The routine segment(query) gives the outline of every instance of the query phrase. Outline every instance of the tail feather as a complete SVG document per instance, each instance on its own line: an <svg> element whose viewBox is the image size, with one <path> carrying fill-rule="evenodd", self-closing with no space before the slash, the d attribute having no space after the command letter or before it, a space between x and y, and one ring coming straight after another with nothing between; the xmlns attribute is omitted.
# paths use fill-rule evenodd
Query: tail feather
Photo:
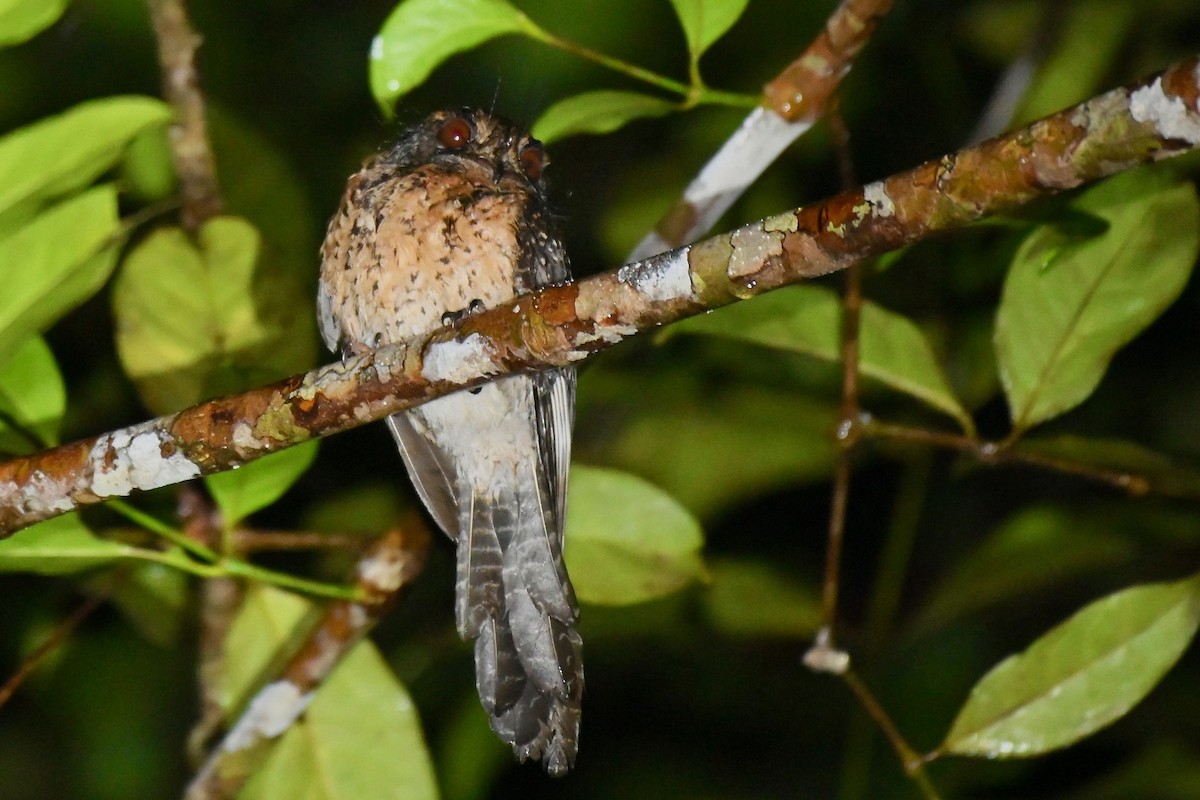
<svg viewBox="0 0 1200 800"><path fill-rule="evenodd" d="M545 474L531 463L524 480L517 482L523 488L518 497L520 523L510 549L514 551L515 562L520 570L520 580L539 609L564 622L575 623L578 613L577 602L563 562L561 530L556 522L557 510L549 493Z"/></svg>
<svg viewBox="0 0 1200 800"><path fill-rule="evenodd" d="M461 517L457 603L462 618L471 624L459 627L467 638L475 637L477 689L494 731L513 748L518 760L542 759L547 771L557 776L569 770L575 761L583 686L581 639L573 627L578 612L562 561L560 535L555 532L553 512L545 513L536 495L537 480L530 474L528 481L515 482L532 489L497 498L470 493L471 502L460 508ZM485 578L500 596L477 586L474 581Z"/></svg>
<svg viewBox="0 0 1200 800"><path fill-rule="evenodd" d="M503 556L499 534L512 527L499 518L499 511L494 504L476 496L467 486L462 496L470 500L460 508L461 522L456 556L456 578L455 609L457 628L463 638L474 638L479 635L483 626L491 620L503 617L504 611L503 588Z"/></svg>

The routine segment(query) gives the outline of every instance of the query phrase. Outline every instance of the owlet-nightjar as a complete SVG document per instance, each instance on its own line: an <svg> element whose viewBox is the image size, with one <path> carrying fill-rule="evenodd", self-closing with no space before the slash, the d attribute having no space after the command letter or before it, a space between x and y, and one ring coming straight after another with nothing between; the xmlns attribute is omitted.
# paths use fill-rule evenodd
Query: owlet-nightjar
<svg viewBox="0 0 1200 800"><path fill-rule="evenodd" d="M387 420L415 488L431 515L457 546L455 617L459 635L474 642L478 694L493 728L521 761L540 758L549 774L564 774L575 762L583 683L580 637L575 629L578 609L562 556L568 466L574 413L575 371L569 367L515 375L429 402ZM540 143L505 121L476 109L438 111L404 129L397 140L351 177L323 245L317 306L322 338L333 351L355 354L429 331L463 315L512 300L517 295L570 278L567 258L547 208L542 172L548 160Z"/></svg>

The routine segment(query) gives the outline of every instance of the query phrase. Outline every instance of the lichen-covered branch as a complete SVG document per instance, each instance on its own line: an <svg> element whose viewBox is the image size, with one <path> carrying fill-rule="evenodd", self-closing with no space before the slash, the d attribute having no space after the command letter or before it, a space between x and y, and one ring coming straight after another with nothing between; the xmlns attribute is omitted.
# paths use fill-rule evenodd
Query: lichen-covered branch
<svg viewBox="0 0 1200 800"><path fill-rule="evenodd" d="M233 797L270 751L270 745L301 716L319 687L347 653L361 641L423 567L430 539L424 524L414 514L378 540L357 564L357 585L366 602L338 601L330 605L298 651L291 657L276 678L263 687L248 704L240 719L231 727L194 778L185 795L186 800L213 800Z"/></svg>
<svg viewBox="0 0 1200 800"><path fill-rule="evenodd" d="M882 17L889 11L895 0L842 0L814 41L784 71L764 87L762 105L751 112L685 190L683 195L632 252L629 260L642 259L694 241L708 232L720 217L792 142L808 131L826 110L827 104Z"/></svg>
<svg viewBox="0 0 1200 800"><path fill-rule="evenodd" d="M169 129L172 157L179 180L182 198L181 221L186 230L195 231L208 219L220 213L223 206L216 177L215 165L207 133L206 112L195 63L195 54L201 40L189 24L182 0L147 0L155 36L162 75L164 95L175 111L176 119Z"/></svg>
<svg viewBox="0 0 1200 800"><path fill-rule="evenodd" d="M0 464L0 535L78 507L227 469L299 442L356 427L445 394L511 373L577 362L632 335L783 286L843 269L851 264L1030 201L1143 163L1188 151L1200 143L1198 56L1146 81L1109 92L1021 129L877 182L573 284L547 288L415 339L241 394L201 404L175 414Z"/></svg>

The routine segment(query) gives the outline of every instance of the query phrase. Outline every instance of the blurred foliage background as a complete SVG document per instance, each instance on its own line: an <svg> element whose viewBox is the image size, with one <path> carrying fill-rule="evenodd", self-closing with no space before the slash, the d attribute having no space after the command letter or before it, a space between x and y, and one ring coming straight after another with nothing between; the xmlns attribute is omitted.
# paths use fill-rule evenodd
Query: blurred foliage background
<svg viewBox="0 0 1200 800"><path fill-rule="evenodd" d="M709 581L659 601L623 609L585 608L588 691L578 771L563 782L511 762L477 708L469 653L452 632L452 549L439 540L423 577L374 637L417 701L446 797L900 798L917 796L846 691L798 663L814 628L833 450L829 430L837 409L837 368L718 339L642 337L583 367L576 461L625 468L674 493L704 523ZM1090 599L1138 581L1179 577L1198 563L1200 536L1195 504L1152 497L1135 500L1071 476L1015 468L987 469L944 453L888 446L860 450L849 507L842 636L864 674L915 746L933 747L977 677ZM204 41L199 60L223 193L231 209L253 220L299 301L288 313L311 317L320 239L347 177L389 135L365 82L367 51L393 0L227 3L193 0L187 8ZM1028 121L1192 54L1200 37L1200 5L1165 1L901 0L863 53L840 94L860 179L877 179L957 147L970 135L1001 72L1039 34L1050 48L1015 121ZM0 713L0 799L175 797L189 775L183 744L197 714L195 621L184 608L161 609L154 636L108 606L73 636ZM707 109L554 144L550 177L577 276L615 267L741 118L740 111ZM1119 723L1071 750L1032 762L938 762L932 777L950 797L1200 797L1200 695L1195 691L1198 657L1191 652L1145 702ZM1008 433L989 342L1001 280L1022 233L1002 227L982 226L917 246L867 278L867 296L921 323L986 436ZM159 73L145 7L139 0L76 0L56 26L27 44L0 51L0 130L11 130L83 100L121 93L159 95ZM1184 460L1200 455L1200 362L1194 356L1200 285L1194 277L1181 298L1148 332L1118 354L1095 397L1047 427L1055 433L1129 440ZM284 499L254 518L264 528L378 532L414 501L389 437L373 426L325 441L314 465ZM398 108L400 122L445 105L482 105L517 120L533 120L548 104L580 90L623 86L621 79L558 51L510 36L453 59ZM47 336L67 379L69 402L64 441L149 417L117 363L109 292L100 293ZM668 3L612 0L583 4L520 0L522 10L553 32L668 74L681 75L687 51ZM713 86L754 93L813 39L833 3L754 0L737 26L704 57L704 72ZM727 216L730 224L790 208L839 189L830 135L823 123L789 152ZM8 672L82 597L75 582L6 576L0 662ZM170 177L136 165L125 183L130 211L170 192ZM865 406L890 418L937 426L937 416L867 385ZM349 558L288 556L273 564L337 576ZM168 489L144 502L170 516L174 495ZM309 328L312 364L327 359Z"/></svg>

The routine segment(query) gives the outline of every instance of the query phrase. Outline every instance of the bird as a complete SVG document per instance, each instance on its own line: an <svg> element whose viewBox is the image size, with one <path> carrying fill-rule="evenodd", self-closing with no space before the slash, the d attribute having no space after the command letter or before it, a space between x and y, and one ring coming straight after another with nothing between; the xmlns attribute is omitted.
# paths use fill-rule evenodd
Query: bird
<svg viewBox="0 0 1200 800"><path fill-rule="evenodd" d="M474 643L477 691L492 728L521 762L540 759L549 775L564 775L574 766L580 725L583 672L576 597L562 557L576 380L572 366L528 374L513 374L388 417L387 422L417 493L437 525L456 543L455 620L459 636ZM317 307L319 327L326 345L346 358L432 330L541 287L571 280L567 254L548 205L544 171L549 159L542 144L509 121L479 109L438 110L409 125L350 178L322 245Z"/></svg>

